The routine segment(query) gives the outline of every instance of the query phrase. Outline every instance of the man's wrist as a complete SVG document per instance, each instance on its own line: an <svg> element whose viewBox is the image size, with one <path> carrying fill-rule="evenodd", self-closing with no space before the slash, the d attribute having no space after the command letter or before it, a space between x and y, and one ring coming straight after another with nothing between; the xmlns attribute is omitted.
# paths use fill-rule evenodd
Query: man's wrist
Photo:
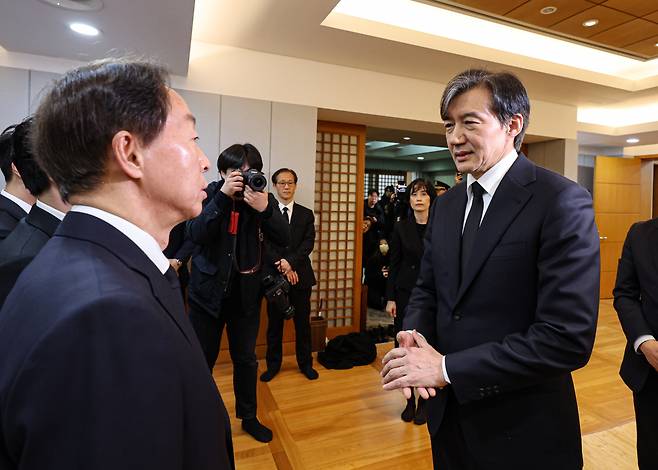
<svg viewBox="0 0 658 470"><path fill-rule="evenodd" d="M636 339L633 345L634 351L638 354L642 354L641 349L641 345L648 341L655 341L655 337L652 335L642 335Z"/></svg>
<svg viewBox="0 0 658 470"><path fill-rule="evenodd" d="M448 375L446 367L446 356L442 356L441 364L442 368L443 377L446 383L451 384L451 382Z"/></svg>

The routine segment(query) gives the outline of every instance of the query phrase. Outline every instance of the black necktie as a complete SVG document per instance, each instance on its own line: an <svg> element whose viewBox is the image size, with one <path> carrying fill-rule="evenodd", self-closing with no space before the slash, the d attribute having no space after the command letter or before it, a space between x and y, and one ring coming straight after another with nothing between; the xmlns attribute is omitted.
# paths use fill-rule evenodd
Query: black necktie
<svg viewBox="0 0 658 470"><path fill-rule="evenodd" d="M483 210L483 194L485 191L478 182L474 182L471 186L471 190L473 195L472 203L464 228L461 245L461 276L463 277L467 263L472 252L475 240L482 216Z"/></svg>
<svg viewBox="0 0 658 470"><path fill-rule="evenodd" d="M283 215L285 216L288 223L290 223L290 219L288 211L288 207L283 207L282 212L283 210Z"/></svg>

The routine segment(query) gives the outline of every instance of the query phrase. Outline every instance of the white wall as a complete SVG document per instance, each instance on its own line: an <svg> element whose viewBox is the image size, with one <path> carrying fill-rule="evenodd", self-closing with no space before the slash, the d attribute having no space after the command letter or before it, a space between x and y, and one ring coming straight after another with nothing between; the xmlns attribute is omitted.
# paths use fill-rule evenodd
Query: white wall
<svg viewBox="0 0 658 470"><path fill-rule="evenodd" d="M217 178L217 157L222 150L235 143L252 143L260 150L264 163L264 171L269 178L272 171L284 166L294 169L300 178L297 197L298 202L310 208L314 207L315 165L315 148L317 117L317 109L313 107L279 103L181 89L177 89L197 119L197 128L200 138L200 145L208 157L211 165L205 179L211 181ZM59 73L0 67L0 127L4 128L20 121L35 110L44 90L58 77ZM4 187L4 178L0 177L0 188Z"/></svg>

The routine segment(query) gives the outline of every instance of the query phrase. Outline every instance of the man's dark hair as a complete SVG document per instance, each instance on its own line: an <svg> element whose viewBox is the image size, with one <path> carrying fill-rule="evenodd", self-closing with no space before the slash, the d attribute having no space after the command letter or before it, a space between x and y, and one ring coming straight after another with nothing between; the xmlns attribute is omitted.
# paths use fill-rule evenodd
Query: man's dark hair
<svg viewBox="0 0 658 470"><path fill-rule="evenodd" d="M525 88L521 82L514 74L506 72L495 73L480 69L470 69L459 74L449 81L442 95L440 110L441 117L444 121L448 119L448 109L452 101L458 96L472 89L479 87L484 87L489 90L491 98L491 105L490 110L497 118L502 127L507 125L515 114L520 114L523 118L523 127L514 140L514 146L519 152L529 122L530 110L529 100Z"/></svg>
<svg viewBox="0 0 658 470"><path fill-rule="evenodd" d="M217 167L219 171L225 173L229 170L236 169L240 169L246 162L250 168L262 171L263 163L262 158L258 150L251 144L247 143L245 144L234 144L225 149L219 156L217 162Z"/></svg>
<svg viewBox="0 0 658 470"><path fill-rule="evenodd" d="M293 175L295 185L298 181L298 177L295 171L291 169L287 168L282 168L275 171L275 172L271 177L272 183L276 184L277 182L278 177L280 174L285 172L290 173Z"/></svg>
<svg viewBox="0 0 658 470"><path fill-rule="evenodd" d="M438 180L436 180L434 184L434 187L437 188L445 188L443 189L448 190L452 187L446 183L442 181Z"/></svg>
<svg viewBox="0 0 658 470"><path fill-rule="evenodd" d="M16 167L21 176L24 185L33 196L38 197L49 188L50 182L47 175L39 165L35 156L32 151L30 139L33 128L33 118L28 118L15 127L11 140L13 152L13 160Z"/></svg>
<svg viewBox="0 0 658 470"><path fill-rule="evenodd" d="M123 130L133 133L143 145L149 145L163 129L170 109L167 83L168 75L164 67L141 60L121 59L103 59L75 69L67 73L53 85L36 112L33 136L35 153L41 166L57 184L65 201L70 195L87 192L94 189L100 184L105 173L113 137L118 132Z"/></svg>
<svg viewBox="0 0 658 470"><path fill-rule="evenodd" d="M436 191L431 181L427 179L421 178L417 178L410 183L407 188L407 192L410 197L413 192L424 189L430 198L430 207L436 197Z"/></svg>
<svg viewBox="0 0 658 470"><path fill-rule="evenodd" d="M13 147L11 141L14 129L17 125L13 125L6 128L0 135L0 170L2 173L7 184L12 180L13 176L11 165L13 162Z"/></svg>
<svg viewBox="0 0 658 470"><path fill-rule="evenodd" d="M377 194L378 197L379 195L378 189L372 188L370 189L369 190L367 194L369 198L373 193Z"/></svg>

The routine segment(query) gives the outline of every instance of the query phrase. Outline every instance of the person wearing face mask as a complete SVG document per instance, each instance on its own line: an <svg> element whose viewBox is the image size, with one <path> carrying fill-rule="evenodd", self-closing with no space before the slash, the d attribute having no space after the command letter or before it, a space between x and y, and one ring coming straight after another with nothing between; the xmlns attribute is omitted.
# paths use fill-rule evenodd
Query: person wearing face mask
<svg viewBox="0 0 658 470"><path fill-rule="evenodd" d="M265 240L287 247L289 240L289 227L273 195L265 191L255 191L244 182L243 173L250 169L261 171L263 165L261 155L252 144L233 144L220 154L217 165L221 179L208 185L206 191L208 195L200 215L187 223L188 237L200 247L200 253L192 258L192 268L188 292L191 322L198 337L208 366L211 372L218 356L222 332L226 325L233 368L233 383L236 400L236 415L242 422L242 429L260 442L269 442L272 438L272 431L260 423L257 417L257 361L255 349L260 319L262 264L265 259Z"/></svg>
<svg viewBox="0 0 658 470"><path fill-rule="evenodd" d="M417 280L424 247L423 240L428 220L430 207L436 196L434 186L429 180L418 178L409 184L407 191L410 196L409 201L413 216L396 223L393 232L391 240L391 259L386 294L386 311L394 319L395 333L401 331L406 307L412 290ZM427 414L424 400L419 396L417 407L413 393L401 415L402 420L409 422L413 420L415 424L424 424L427 418ZM395 346L399 347L396 339Z"/></svg>
<svg viewBox="0 0 658 470"><path fill-rule="evenodd" d="M385 299L386 285L388 276L389 264L389 248L388 241L384 238L380 238L378 242L378 248L368 259L366 263L364 284L368 286L367 301L368 307L379 310L383 310L385 305Z"/></svg>

